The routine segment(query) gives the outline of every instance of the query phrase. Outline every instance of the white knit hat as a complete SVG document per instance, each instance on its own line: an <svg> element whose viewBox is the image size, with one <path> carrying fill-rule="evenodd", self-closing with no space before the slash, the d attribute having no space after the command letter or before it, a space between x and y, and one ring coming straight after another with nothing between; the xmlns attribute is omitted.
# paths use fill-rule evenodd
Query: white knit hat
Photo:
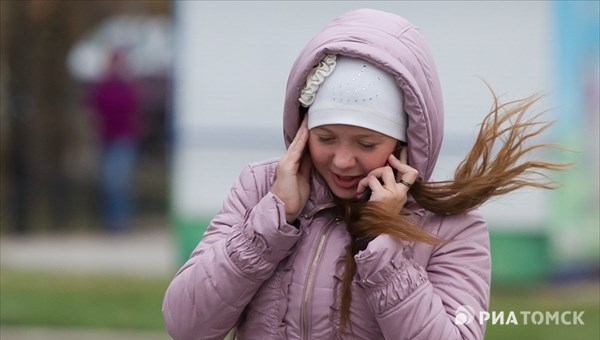
<svg viewBox="0 0 600 340"><path fill-rule="evenodd" d="M299 100L303 106L308 107L308 129L329 124L344 124L362 127L373 130L402 141L406 141L407 118L403 108L403 95L392 75L361 59L342 56L328 55L308 76L306 85L302 92Z"/></svg>

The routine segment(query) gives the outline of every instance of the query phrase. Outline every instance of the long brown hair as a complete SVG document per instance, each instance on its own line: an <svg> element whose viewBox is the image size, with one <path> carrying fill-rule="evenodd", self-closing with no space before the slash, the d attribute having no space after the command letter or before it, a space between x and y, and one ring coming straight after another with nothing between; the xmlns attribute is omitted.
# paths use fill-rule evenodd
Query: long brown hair
<svg viewBox="0 0 600 340"><path fill-rule="evenodd" d="M556 185L545 172L566 169L570 164L560 164L538 160L525 160L523 156L530 155L534 150L559 147L551 144L530 144L531 140L549 128L553 123L539 121L541 113L530 117L527 113L542 96L534 95L526 98L505 103L500 103L497 96L492 92L494 99L490 113L484 118L473 146L465 158L456 169L453 180L434 182L415 182L410 190L415 201L423 208L434 213L444 215L452 215L464 213L481 205L492 197L502 195L523 187L533 187L547 189L554 189ZM340 336L349 320L352 282L356 272L355 254L359 251L356 240L364 238L371 239L382 234L387 234L402 240L438 244L447 242L428 232L417 223L406 209L399 213L379 202L368 202L362 205L345 202L341 205L351 239L350 243L346 248L346 266L342 282L342 297L340 309Z"/></svg>

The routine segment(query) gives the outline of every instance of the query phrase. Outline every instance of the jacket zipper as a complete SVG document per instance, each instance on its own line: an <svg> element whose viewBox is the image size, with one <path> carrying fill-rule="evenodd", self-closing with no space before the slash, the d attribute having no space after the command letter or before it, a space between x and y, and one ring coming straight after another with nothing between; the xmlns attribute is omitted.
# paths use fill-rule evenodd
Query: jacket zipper
<svg viewBox="0 0 600 340"><path fill-rule="evenodd" d="M310 319L310 304L313 293L315 277L318 266L323 253L325 244L332 226L340 220L337 218L326 225L320 237L319 242L315 250L306 280L303 296L302 313L302 317L303 339L309 339Z"/></svg>
<svg viewBox="0 0 600 340"><path fill-rule="evenodd" d="M330 203L323 204L314 208L314 209L303 215L305 219L308 219L312 217L321 211L322 211L329 208L335 207L335 203L334 202L330 202Z"/></svg>

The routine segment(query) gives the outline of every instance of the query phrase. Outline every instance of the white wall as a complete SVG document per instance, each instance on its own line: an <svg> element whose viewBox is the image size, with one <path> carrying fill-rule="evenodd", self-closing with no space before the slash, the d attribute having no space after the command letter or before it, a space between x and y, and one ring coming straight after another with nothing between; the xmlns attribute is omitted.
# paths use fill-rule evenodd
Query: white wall
<svg viewBox="0 0 600 340"><path fill-rule="evenodd" d="M481 79L487 81L496 92L508 100L521 98L537 92L551 92L551 10L548 2L427 1L423 2L334 1L328 2L241 1L237 2L178 1L174 3L176 26L175 90L174 95L176 150L174 161L173 204L176 212L190 217L215 214L242 167L249 162L277 156L283 152L282 119L283 96L290 66L301 49L330 20L348 10L365 7L386 10L403 16L419 26L426 37L437 63L444 93L446 113L446 134L441 157L434 175L438 178L449 177L470 146L477 131L477 125L490 108L492 97ZM538 190L509 195L486 205L483 210L491 225L497 224L535 227L542 224L546 195ZM547 100L542 106L550 106Z"/></svg>

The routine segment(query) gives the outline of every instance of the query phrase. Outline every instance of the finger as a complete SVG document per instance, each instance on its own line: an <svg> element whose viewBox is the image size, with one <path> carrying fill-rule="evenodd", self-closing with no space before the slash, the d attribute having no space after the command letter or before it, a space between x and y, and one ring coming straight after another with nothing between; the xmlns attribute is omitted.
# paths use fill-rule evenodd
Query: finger
<svg viewBox="0 0 600 340"><path fill-rule="evenodd" d="M403 164L408 164L408 151L407 147L403 147L400 152L399 161Z"/></svg>
<svg viewBox="0 0 600 340"><path fill-rule="evenodd" d="M359 194L363 192L367 187L370 187L369 183L371 178L372 177L377 179L382 177L384 170L385 167L380 167L382 168L377 168L368 173L367 176L360 181L357 187L357 193ZM373 187L370 188L373 189Z"/></svg>
<svg viewBox="0 0 600 340"><path fill-rule="evenodd" d="M363 193L366 189L368 186L369 188L368 181L368 177L366 177L359 181L357 188L357 195L359 195Z"/></svg>
<svg viewBox="0 0 600 340"><path fill-rule="evenodd" d="M308 135L308 129L306 125L307 124L304 124L300 126L294 139L292 143L296 142L296 143L300 142L305 139Z"/></svg>
<svg viewBox="0 0 600 340"><path fill-rule="evenodd" d="M307 120L308 115L305 115L305 116L302 121L291 144L292 144L303 138L305 134L308 130L308 118Z"/></svg>
<svg viewBox="0 0 600 340"><path fill-rule="evenodd" d="M294 171L307 171L311 168L311 164L307 165L302 160L306 147L309 137L310 132L307 126L308 119L308 115L305 115L297 132L285 155L283 157L286 163L292 162L293 164ZM307 169L298 169L304 165Z"/></svg>
<svg viewBox="0 0 600 340"><path fill-rule="evenodd" d="M388 189L392 189L396 184L396 178L395 178L393 170L391 166L385 166L382 170L381 178L383 182L383 187L384 187Z"/></svg>
<svg viewBox="0 0 600 340"><path fill-rule="evenodd" d="M390 155L389 162L392 167L398 171L398 175L397 178L399 179L401 178L405 180L415 180L418 176L418 171L412 167L406 164L403 164L398 158L391 156ZM406 178L404 177L407 176Z"/></svg>
<svg viewBox="0 0 600 340"><path fill-rule="evenodd" d="M386 168L390 168L388 165L373 169L372 171L367 174L366 178L371 177L369 176L374 176L378 178L381 178Z"/></svg>
<svg viewBox="0 0 600 340"><path fill-rule="evenodd" d="M381 183L377 177L373 176L369 176L368 178L368 182L369 186L373 191L382 190L383 188L383 187Z"/></svg>
<svg viewBox="0 0 600 340"><path fill-rule="evenodd" d="M402 147L400 150L399 154L396 158L396 156L392 154L393 157L398 160L403 164L407 164L407 154L408 152L406 147Z"/></svg>
<svg viewBox="0 0 600 340"><path fill-rule="evenodd" d="M403 178L404 175L410 174L416 178L418 174L417 170L407 165L403 164L398 160L390 162L390 165L398 171L397 179Z"/></svg>
<svg viewBox="0 0 600 340"><path fill-rule="evenodd" d="M369 177L373 176L379 179L380 178L385 183L391 185L396 183L396 178L393 169L395 168L390 165L387 165L382 167L377 168L368 173L359 183L357 189L357 193L362 193L369 185ZM394 157L394 160L398 163L398 159ZM406 170L413 169L409 167ZM384 173L386 177L384 179Z"/></svg>
<svg viewBox="0 0 600 340"><path fill-rule="evenodd" d="M305 126L301 126L296 135L294 139L288 148L288 152L295 160L299 160L303 153L307 142L309 133L307 128Z"/></svg>
<svg viewBox="0 0 600 340"><path fill-rule="evenodd" d="M304 114L306 115L304 116L302 121L300 125L301 129L303 126L304 128L308 128L308 114Z"/></svg>

